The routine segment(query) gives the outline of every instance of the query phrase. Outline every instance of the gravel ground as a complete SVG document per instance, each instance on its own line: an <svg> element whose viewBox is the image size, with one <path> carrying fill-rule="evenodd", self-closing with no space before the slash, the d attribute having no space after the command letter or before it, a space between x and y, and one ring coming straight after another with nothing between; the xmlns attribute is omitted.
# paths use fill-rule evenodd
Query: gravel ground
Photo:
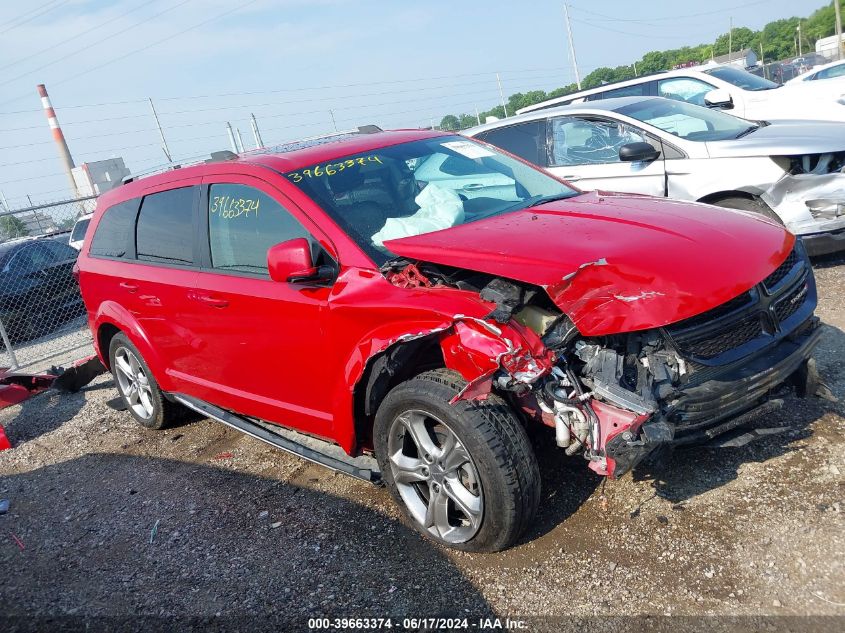
<svg viewBox="0 0 845 633"><path fill-rule="evenodd" d="M286 624L277 630L305 629L310 616L428 617L437 615L482 616L783 616L763 621L767 628L786 621L791 630L845 630L845 437L845 406L824 401L791 399L764 424L791 428L740 449L701 449L676 452L664 465L611 482L592 475L583 462L565 458L542 432L534 438L543 474L544 497L537 523L514 549L494 555L454 553L427 542L402 522L386 491L299 460L209 420L197 420L163 432L147 431L105 405L115 394L110 378L104 376L76 395L45 394L0 413L0 421L16 448L0 453L0 497L12 503L7 514L0 516L0 603L6 616L27 616L6 623L23 628L44 628L36 623L91 625L120 622L98 617L150 616L145 628L187 616L214 618L224 628L269 617ZM817 269L825 334L817 355L821 372L836 396L845 400L845 260L819 261ZM562 623L531 619L531 627L563 630ZM730 620L744 631L759 630L743 621Z"/></svg>

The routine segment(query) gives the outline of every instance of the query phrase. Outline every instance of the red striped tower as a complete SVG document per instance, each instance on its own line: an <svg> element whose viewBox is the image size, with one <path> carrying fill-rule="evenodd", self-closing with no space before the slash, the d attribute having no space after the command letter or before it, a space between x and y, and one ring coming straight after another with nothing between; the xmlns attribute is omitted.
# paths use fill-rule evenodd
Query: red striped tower
<svg viewBox="0 0 845 633"><path fill-rule="evenodd" d="M48 94L44 85L40 83L37 87L43 108L47 117L52 134L58 148L59 156L62 161L71 186L71 190L74 196L78 196L76 184L71 171L75 166L66 141L57 119L55 112L50 102Z"/></svg>

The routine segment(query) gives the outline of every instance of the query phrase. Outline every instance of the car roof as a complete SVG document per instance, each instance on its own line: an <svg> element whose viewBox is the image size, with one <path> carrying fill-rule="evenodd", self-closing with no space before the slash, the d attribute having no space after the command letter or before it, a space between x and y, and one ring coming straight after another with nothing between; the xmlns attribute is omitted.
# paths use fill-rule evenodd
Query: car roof
<svg viewBox="0 0 845 633"><path fill-rule="evenodd" d="M633 96L629 97L621 97L561 106L551 107L503 119L464 130L462 134L472 137L482 132L524 122L546 118L551 116L577 113L592 114L600 114L604 112L614 112L627 105L657 99L665 99L664 97L650 96Z"/></svg>
<svg viewBox="0 0 845 633"><path fill-rule="evenodd" d="M175 168L126 180L124 185L108 190L100 196L94 213L126 200L141 196L150 188L179 179L197 177L219 172L221 165L254 165L285 173L333 160L403 143L432 138L452 136L458 133L426 129L405 129L385 131L371 127L372 131L366 128L296 141L242 153L221 152L222 157L212 154L212 160Z"/></svg>
<svg viewBox="0 0 845 633"><path fill-rule="evenodd" d="M522 108L517 111L518 114L523 114L553 107L556 103L585 97L612 89L649 82L658 79L689 75L698 76L704 75L706 70L718 68L719 64L712 64L708 62L699 66L652 73L626 80L608 83L592 88L578 91L571 93Z"/></svg>

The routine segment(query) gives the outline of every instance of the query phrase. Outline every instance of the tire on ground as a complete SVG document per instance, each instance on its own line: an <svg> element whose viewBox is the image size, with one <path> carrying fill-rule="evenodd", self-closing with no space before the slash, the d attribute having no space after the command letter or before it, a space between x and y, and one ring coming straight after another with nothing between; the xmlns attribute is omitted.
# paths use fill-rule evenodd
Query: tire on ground
<svg viewBox="0 0 845 633"><path fill-rule="evenodd" d="M150 429L162 429L183 417L186 411L182 406L166 399L163 395L145 360L138 350L121 331L112 337L109 347L109 363L116 387L128 410L135 420L143 426ZM115 358L116 354L120 348L125 348L133 353L137 358L148 379L150 388L153 413L150 418L142 418L136 414L128 400L119 388Z"/></svg>
<svg viewBox="0 0 845 633"><path fill-rule="evenodd" d="M467 551L490 552L502 550L513 544L533 521L539 505L541 486L539 469L536 458L524 428L505 401L492 393L485 401L472 402L460 401L453 406L448 403L467 383L456 373L442 368L426 372L398 385L385 397L376 414L373 433L375 450L383 478L393 497L415 528L426 536L454 548ZM478 470L484 502L481 524L474 536L462 543L447 542L431 534L408 513L392 475L388 454L388 435L393 421L404 412L416 409L430 413L443 422L457 435Z"/></svg>

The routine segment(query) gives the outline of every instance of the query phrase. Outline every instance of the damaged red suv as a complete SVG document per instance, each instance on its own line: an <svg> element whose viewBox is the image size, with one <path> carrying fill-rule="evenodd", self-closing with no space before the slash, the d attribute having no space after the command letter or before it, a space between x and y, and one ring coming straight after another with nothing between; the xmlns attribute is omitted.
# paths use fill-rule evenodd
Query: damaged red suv
<svg viewBox="0 0 845 633"><path fill-rule="evenodd" d="M147 428L160 428L187 407L305 458L363 478L384 481L415 527L435 540L463 550L492 551L510 546L533 520L541 496L538 466L525 427L550 426L547 439L600 474L616 478L662 448L711 440L779 407L774 394L791 386L805 392L814 377L811 353L819 338L814 277L801 243L778 225L748 213L641 196L581 191L508 154L481 142L436 132L361 130L257 153L226 157L130 182L101 196L79 259L80 282L97 350L132 415Z"/></svg>

